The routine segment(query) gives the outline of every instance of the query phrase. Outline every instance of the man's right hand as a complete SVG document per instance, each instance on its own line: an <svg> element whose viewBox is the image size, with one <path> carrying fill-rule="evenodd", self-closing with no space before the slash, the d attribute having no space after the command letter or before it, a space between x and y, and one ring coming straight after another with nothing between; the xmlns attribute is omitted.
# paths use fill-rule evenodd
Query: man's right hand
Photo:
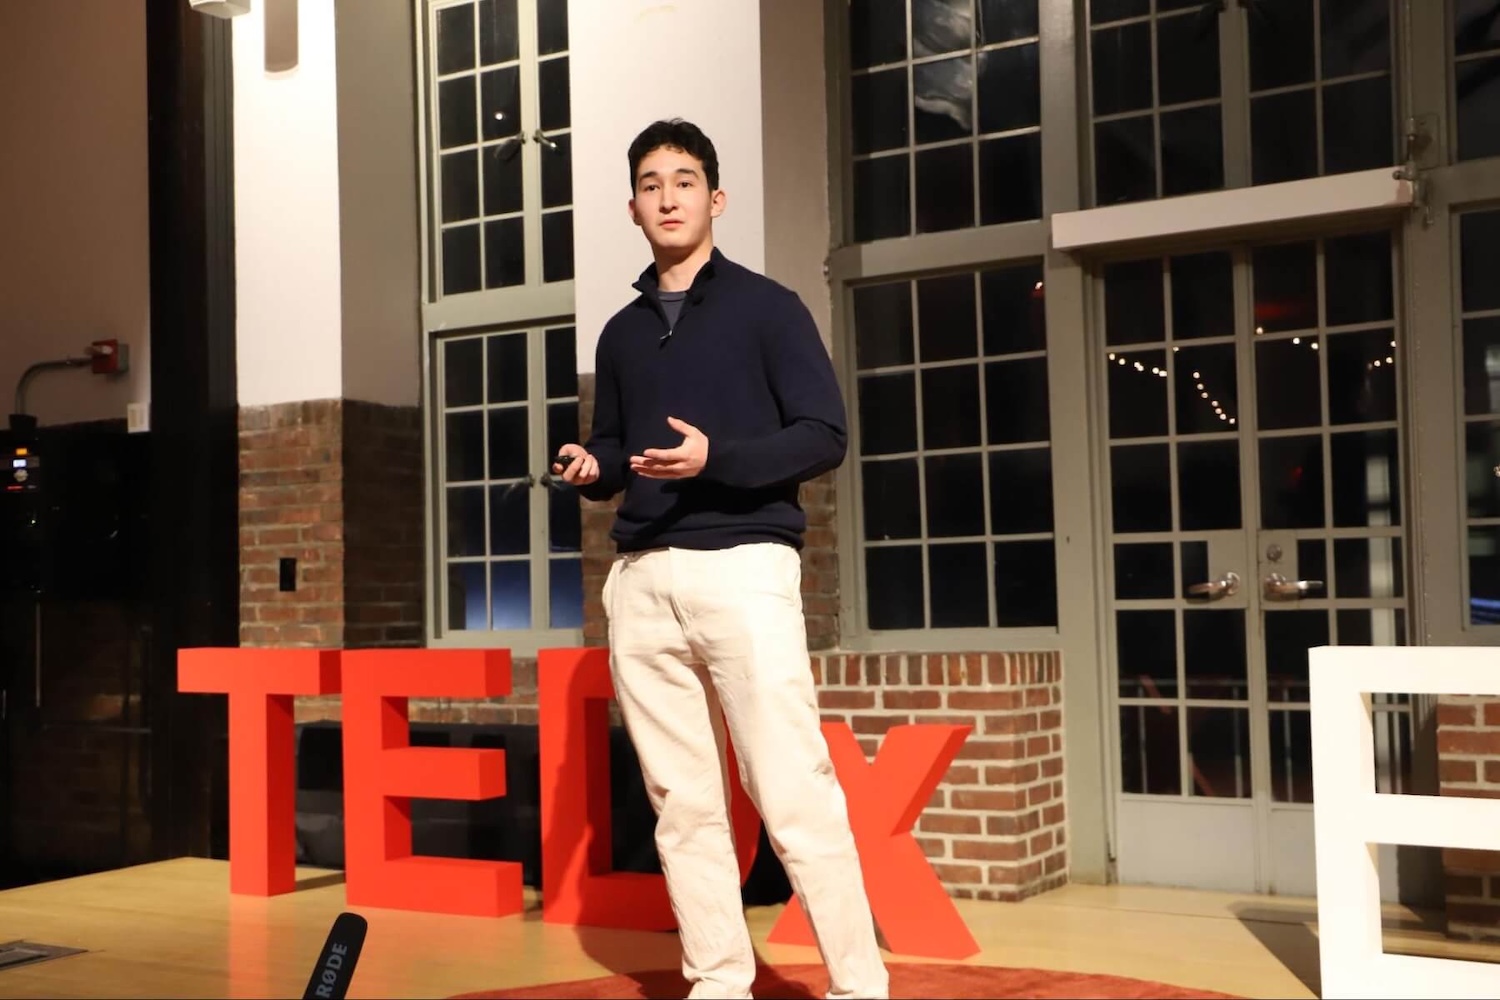
<svg viewBox="0 0 1500 1000"><path fill-rule="evenodd" d="M578 486L586 486L598 481L600 474L597 460L581 446L571 442L559 449L558 458L565 460L571 458L571 462L564 463L556 460L552 467L553 474L560 474L563 481Z"/></svg>

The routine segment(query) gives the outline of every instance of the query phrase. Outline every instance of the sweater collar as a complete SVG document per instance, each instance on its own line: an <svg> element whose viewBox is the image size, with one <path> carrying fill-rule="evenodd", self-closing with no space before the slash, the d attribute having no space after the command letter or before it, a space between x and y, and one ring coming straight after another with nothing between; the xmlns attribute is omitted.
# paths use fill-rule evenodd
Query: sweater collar
<svg viewBox="0 0 1500 1000"><path fill-rule="evenodd" d="M710 257L698 271L687 293L688 299L694 303L701 302L718 269L728 261L716 245L711 251ZM659 278L654 262L646 268L631 286L652 300L659 300Z"/></svg>

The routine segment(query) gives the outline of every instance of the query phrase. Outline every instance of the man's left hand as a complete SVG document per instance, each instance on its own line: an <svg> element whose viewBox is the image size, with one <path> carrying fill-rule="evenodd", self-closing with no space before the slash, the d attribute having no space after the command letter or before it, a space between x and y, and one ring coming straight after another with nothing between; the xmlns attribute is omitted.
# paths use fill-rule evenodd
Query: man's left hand
<svg viewBox="0 0 1500 1000"><path fill-rule="evenodd" d="M668 417L667 422L672 429L684 435L683 443L674 449L646 449L642 455L630 457L630 469L643 477L658 479L682 479L696 477L704 468L708 454L709 442L707 437L697 428L675 417Z"/></svg>

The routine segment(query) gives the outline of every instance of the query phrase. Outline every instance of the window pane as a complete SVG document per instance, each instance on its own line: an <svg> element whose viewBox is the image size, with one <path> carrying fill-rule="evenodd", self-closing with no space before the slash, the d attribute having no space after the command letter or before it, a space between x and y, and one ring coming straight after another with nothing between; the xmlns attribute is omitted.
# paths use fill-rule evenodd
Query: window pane
<svg viewBox="0 0 1500 1000"><path fill-rule="evenodd" d="M1457 67L1455 87L1458 123L1458 160L1469 160L1500 155L1500 58L1489 58L1463 62Z"/></svg>
<svg viewBox="0 0 1500 1000"><path fill-rule="evenodd" d="M1057 623L1057 589L1054 541L1049 540L994 543L993 547L996 606L996 626L1003 628L1036 627L1055 627Z"/></svg>
<svg viewBox="0 0 1500 1000"><path fill-rule="evenodd" d="M910 217L909 158L905 154L858 161L854 165L854 222L855 240L862 242L908 235L911 227Z"/></svg>
<svg viewBox="0 0 1500 1000"><path fill-rule="evenodd" d="M440 162L442 186L441 199L441 218L444 223L461 221L477 217L479 212L478 154L474 149L442 156Z"/></svg>
<svg viewBox="0 0 1500 1000"><path fill-rule="evenodd" d="M869 627L877 630L922 628L925 624L923 554L921 546L867 548L865 553L867 608Z"/></svg>
<svg viewBox="0 0 1500 1000"><path fill-rule="evenodd" d="M485 491L484 487L462 487L447 489L447 556L460 557L483 555L486 546Z"/></svg>
<svg viewBox="0 0 1500 1000"><path fill-rule="evenodd" d="M1248 690L1245 621L1245 612L1239 609L1216 609L1210 610L1184 610L1183 616L1185 684L1187 697L1222 700L1248 700Z"/></svg>
<svg viewBox="0 0 1500 1000"><path fill-rule="evenodd" d="M1465 413L1474 415L1500 412L1500 317L1465 320L1463 326L1463 354L1465 393Z"/></svg>
<svg viewBox="0 0 1500 1000"><path fill-rule="evenodd" d="M488 479L521 479L529 474L529 424L527 408L523 406L489 411L489 433L488 450L489 458Z"/></svg>
<svg viewBox="0 0 1500 1000"><path fill-rule="evenodd" d="M1217 98L1220 94L1219 43L1217 18L1206 18L1188 14L1162 18L1157 23L1157 63L1159 103L1164 106Z"/></svg>
<svg viewBox="0 0 1500 1000"><path fill-rule="evenodd" d="M911 12L911 27L914 57L937 55L970 47L973 36L971 0L909 0Z"/></svg>
<svg viewBox="0 0 1500 1000"><path fill-rule="evenodd" d="M497 630L514 629L528 629L532 627L530 564L526 560L492 563L491 598L492 628Z"/></svg>
<svg viewBox="0 0 1500 1000"><path fill-rule="evenodd" d="M519 134L521 127L520 109L521 95L519 68L513 66L484 73L481 77L481 118L483 129L483 138L488 141Z"/></svg>
<svg viewBox="0 0 1500 1000"><path fill-rule="evenodd" d="M908 143L908 71L902 68L855 76L851 82L853 153L860 154L903 147Z"/></svg>
<svg viewBox="0 0 1500 1000"><path fill-rule="evenodd" d="M984 494L982 457L976 454L929 457L925 460L927 533L930 538L976 536L985 534Z"/></svg>
<svg viewBox="0 0 1500 1000"><path fill-rule="evenodd" d="M471 225L442 230L442 291L446 296L479 290L480 284L479 225Z"/></svg>
<svg viewBox="0 0 1500 1000"><path fill-rule="evenodd" d="M1454 49L1457 55L1467 55L1500 48L1500 0L1453 0Z"/></svg>
<svg viewBox="0 0 1500 1000"><path fill-rule="evenodd" d="M864 369L911 364L914 360L912 325L912 299L911 284L905 281L856 288L853 293L856 342L856 360L859 368Z"/></svg>
<svg viewBox="0 0 1500 1000"><path fill-rule="evenodd" d="M581 551L581 513L579 496L575 489L567 486L549 490L549 551L553 553L576 553Z"/></svg>
<svg viewBox="0 0 1500 1000"><path fill-rule="evenodd" d="M912 74L915 136L918 143L934 143L968 136L973 133L972 101L973 95L973 66L969 57L915 65Z"/></svg>
<svg viewBox="0 0 1500 1000"><path fill-rule="evenodd" d="M544 214L542 218L543 260L543 282L570 281L574 275L573 211L562 211Z"/></svg>
<svg viewBox="0 0 1500 1000"><path fill-rule="evenodd" d="M1049 395L1046 358L1032 358L1018 361L992 362L985 366L985 387L987 426L987 443L991 445L1042 442L1050 438Z"/></svg>
<svg viewBox="0 0 1500 1000"><path fill-rule="evenodd" d="M516 0L479 0L479 37L481 61L486 65L518 59L518 36Z"/></svg>
<svg viewBox="0 0 1500 1000"><path fill-rule="evenodd" d="M1177 648L1175 612L1170 610L1122 610L1116 612L1116 640L1119 692L1120 697L1164 698L1177 696Z"/></svg>
<svg viewBox="0 0 1500 1000"><path fill-rule="evenodd" d="M1336 573L1335 592L1338 597L1379 598L1398 598L1403 594L1402 577L1401 540L1390 538L1367 539L1334 539L1334 550ZM1304 578L1317 578L1304 565L1299 574ZM1340 643L1346 639L1340 634Z"/></svg>
<svg viewBox="0 0 1500 1000"><path fill-rule="evenodd" d="M1325 522L1324 510L1322 440L1318 435L1265 439L1259 442L1262 527L1269 530L1322 527Z"/></svg>
<svg viewBox="0 0 1500 1000"><path fill-rule="evenodd" d="M990 532L995 535L1041 533L1053 531L1053 499L1050 452L1046 448L993 452L989 455L990 475Z"/></svg>
<svg viewBox="0 0 1500 1000"><path fill-rule="evenodd" d="M1046 346L1045 304L1042 267L1038 263L983 271L980 280L984 330L984 353L989 356L1044 350Z"/></svg>
<svg viewBox="0 0 1500 1000"><path fill-rule="evenodd" d="M490 487L490 538L489 555L524 555L530 552L531 521L530 517L529 486L522 480L512 484Z"/></svg>
<svg viewBox="0 0 1500 1000"><path fill-rule="evenodd" d="M539 111L540 127L547 132L571 127L569 58L563 57L543 61L537 67L540 106Z"/></svg>
<svg viewBox="0 0 1500 1000"><path fill-rule="evenodd" d="M1311 242L1258 248L1253 253L1254 315L1258 333L1309 329L1318 326L1318 290L1316 248Z"/></svg>
<svg viewBox="0 0 1500 1000"><path fill-rule="evenodd" d="M1310 713L1305 710L1271 712L1270 724L1272 763L1271 772L1273 797L1276 802L1312 803L1313 799L1310 727Z"/></svg>
<svg viewBox="0 0 1500 1000"><path fill-rule="evenodd" d="M1318 174L1315 90L1307 89L1251 99L1252 182L1257 185L1309 178Z"/></svg>
<svg viewBox="0 0 1500 1000"><path fill-rule="evenodd" d="M1177 433L1181 434L1222 433L1237 425L1239 412L1236 371L1236 352L1233 343L1212 346L1186 347L1173 355Z"/></svg>
<svg viewBox="0 0 1500 1000"><path fill-rule="evenodd" d="M890 461L864 461L861 466L864 536L866 540L889 540L920 537L921 530L919 476L916 458Z"/></svg>
<svg viewBox="0 0 1500 1000"><path fill-rule="evenodd" d="M1149 22L1138 22L1129 25L1095 30L1091 33L1093 98L1092 110L1096 117L1152 107L1152 51L1151 26Z"/></svg>
<svg viewBox="0 0 1500 1000"><path fill-rule="evenodd" d="M578 369L576 359L576 332L573 326L550 329L546 331L545 348L546 389L548 398L570 397L578 395Z"/></svg>
<svg viewBox="0 0 1500 1000"><path fill-rule="evenodd" d="M980 224L994 225L1042 218L1041 144L1039 131L1022 135L981 141L979 146L980 196Z"/></svg>
<svg viewBox="0 0 1500 1000"><path fill-rule="evenodd" d="M973 153L971 145L964 144L916 152L915 158L917 178L916 228L918 233L945 231L968 227L974 224Z"/></svg>
<svg viewBox="0 0 1500 1000"><path fill-rule="evenodd" d="M979 82L979 132L984 133L1006 131L1040 124L1040 81L1037 44L1028 44L980 53L977 58Z"/></svg>
<svg viewBox="0 0 1500 1000"><path fill-rule="evenodd" d="M501 403L523 401L528 397L528 364L527 335L523 333L489 336L487 346L488 362L487 399L488 403Z"/></svg>
<svg viewBox="0 0 1500 1000"><path fill-rule="evenodd" d="M1239 446L1236 440L1184 443L1177 446L1180 520L1180 529L1188 531L1231 530L1241 527L1241 495L1239 477Z"/></svg>
<svg viewBox="0 0 1500 1000"><path fill-rule="evenodd" d="M1467 517L1472 518L1500 517L1500 474L1495 471L1500 468L1500 423L1467 423L1465 432Z"/></svg>
<svg viewBox="0 0 1500 1000"><path fill-rule="evenodd" d="M565 444L578 442L580 433L579 406L577 402L551 403L547 408L548 437L547 452L548 456L555 456Z"/></svg>
<svg viewBox="0 0 1500 1000"><path fill-rule="evenodd" d="M1215 105L1162 113L1161 120L1162 195L1168 197L1220 189L1224 182L1220 108Z"/></svg>
<svg viewBox="0 0 1500 1000"><path fill-rule="evenodd" d="M501 144L484 148L482 152L484 167L484 209L487 216L519 213L523 207L522 155L519 143L506 142ZM474 156L472 152L460 155Z"/></svg>
<svg viewBox="0 0 1500 1000"><path fill-rule="evenodd" d="M928 450L974 447L981 445L981 412L979 402L979 372L977 366L965 366L926 370L922 372L923 447Z"/></svg>
<svg viewBox="0 0 1500 1000"><path fill-rule="evenodd" d="M438 87L439 123L439 146L444 149L476 142L476 81L472 75L441 82Z"/></svg>
<svg viewBox="0 0 1500 1000"><path fill-rule="evenodd" d="M904 374L860 377L858 386L861 444L861 451L867 455L886 454L915 451L917 446L915 380L911 373Z"/></svg>
<svg viewBox="0 0 1500 1000"><path fill-rule="evenodd" d="M1390 68L1390 45L1389 0L1321 0L1321 48L1322 76L1327 79L1385 70Z"/></svg>
<svg viewBox="0 0 1500 1000"><path fill-rule="evenodd" d="M1400 498L1400 474L1396 430L1333 434L1331 440L1334 527L1356 527L1397 525L1401 523Z"/></svg>
<svg viewBox="0 0 1500 1000"><path fill-rule="evenodd" d="M1326 240L1324 245L1327 322L1330 326L1386 321L1393 317L1391 238L1389 233L1380 232Z"/></svg>
<svg viewBox="0 0 1500 1000"><path fill-rule="evenodd" d="M473 9L467 5L439 9L437 16L437 70L440 76L473 68L475 56L475 33Z"/></svg>
<svg viewBox="0 0 1500 1000"><path fill-rule="evenodd" d="M1038 32L1038 0L976 0L977 23L975 27L975 44L988 45L1036 36Z"/></svg>
<svg viewBox="0 0 1500 1000"><path fill-rule="evenodd" d="M1114 546L1114 592L1117 599L1137 599L1172 598L1174 591L1173 549L1170 543L1147 543L1143 544L1118 544Z"/></svg>
<svg viewBox="0 0 1500 1000"><path fill-rule="evenodd" d="M537 5L538 33L538 45L540 54L546 55L569 49L568 4L567 0L538 0Z"/></svg>
<svg viewBox="0 0 1500 1000"><path fill-rule="evenodd" d="M583 594L582 561L578 559L553 559L548 562L550 577L550 626L557 629L577 629L583 626Z"/></svg>
<svg viewBox="0 0 1500 1000"><path fill-rule="evenodd" d="M1393 128L1392 81L1388 75L1326 86L1322 91L1324 132L1324 173L1335 174L1392 165L1396 160Z"/></svg>
<svg viewBox="0 0 1500 1000"><path fill-rule="evenodd" d="M1317 338L1296 338L1275 340L1256 340L1255 345L1257 417L1261 430L1274 430L1319 426L1322 422L1322 381L1319 371L1318 353L1311 349Z"/></svg>
<svg viewBox="0 0 1500 1000"><path fill-rule="evenodd" d="M1500 527L1486 527L1469 528L1467 548L1470 598L1469 619L1472 624L1500 624Z"/></svg>
<svg viewBox="0 0 1500 1000"><path fill-rule="evenodd" d="M1500 259L1500 210L1464 214L1460 220L1461 288L1461 308L1466 312L1500 309L1500 281L1495 280L1495 262Z"/></svg>
<svg viewBox="0 0 1500 1000"><path fill-rule="evenodd" d="M1248 709L1189 707L1187 711L1188 750L1193 779L1191 794L1200 797L1248 799L1251 795L1250 762L1250 714Z"/></svg>
<svg viewBox="0 0 1500 1000"><path fill-rule="evenodd" d="M1108 265L1104 272L1105 282L1106 342L1112 346L1165 340L1165 314L1161 260L1153 258Z"/></svg>
<svg viewBox="0 0 1500 1000"><path fill-rule="evenodd" d="M1170 531L1173 523L1170 455L1168 445L1112 446L1110 456L1113 527L1116 533L1159 531Z"/></svg>
<svg viewBox="0 0 1500 1000"><path fill-rule="evenodd" d="M905 4L891 4L888 0L850 0L850 48L851 64L855 69L895 62L907 58L907 29Z"/></svg>
<svg viewBox="0 0 1500 1000"><path fill-rule="evenodd" d="M450 340L443 343L444 373L444 406L451 407L477 405L483 402L483 341L477 338Z"/></svg>
<svg viewBox="0 0 1500 1000"><path fill-rule="evenodd" d="M1158 349L1115 356L1114 363L1108 363L1109 433L1112 439L1121 439L1165 435L1168 431L1168 405L1167 380L1159 376L1165 368L1165 353Z"/></svg>
<svg viewBox="0 0 1500 1000"><path fill-rule="evenodd" d="M553 208L572 204L571 133L560 133L550 137L555 147L544 145L541 153L542 173L541 180L542 208Z"/></svg>
<svg viewBox="0 0 1500 1000"><path fill-rule="evenodd" d="M928 362L977 357L978 341L976 323L975 282L971 272L920 280L917 287L921 356L922 362Z"/></svg>
<svg viewBox="0 0 1500 1000"><path fill-rule="evenodd" d="M988 569L985 544L935 544L928 549L932 627L987 627L989 623L989 593L987 579Z"/></svg>
<svg viewBox="0 0 1500 1000"><path fill-rule="evenodd" d="M446 416L445 453L446 477L449 482L477 481L484 478L484 435L483 413L475 412L450 413Z"/></svg>
<svg viewBox="0 0 1500 1000"><path fill-rule="evenodd" d="M1148 115L1101 122L1095 125L1096 203L1101 206L1151 199L1156 196L1156 144L1152 118Z"/></svg>
<svg viewBox="0 0 1500 1000"><path fill-rule="evenodd" d="M1233 287L1233 261L1228 253L1212 252L1171 258L1170 264L1172 315L1172 338L1177 341L1234 335L1235 310Z"/></svg>
<svg viewBox="0 0 1500 1000"><path fill-rule="evenodd" d="M520 218L512 218L485 223L485 287L494 288L524 284L526 277L524 253L524 220Z"/></svg>
<svg viewBox="0 0 1500 1000"><path fill-rule="evenodd" d="M449 564L447 585L448 627L452 630L485 630L488 625L486 566L482 563Z"/></svg>
<svg viewBox="0 0 1500 1000"><path fill-rule="evenodd" d="M1179 795L1181 791L1181 754L1178 729L1178 708L1174 705L1128 705L1120 707L1120 744L1121 790L1127 794Z"/></svg>
<svg viewBox="0 0 1500 1000"><path fill-rule="evenodd" d="M1327 337L1329 402L1329 419L1334 425L1397 420L1397 390L1395 364L1395 343L1389 329L1369 332L1340 334Z"/></svg>
<svg viewBox="0 0 1500 1000"><path fill-rule="evenodd" d="M1088 0L1090 24L1100 24L1132 17L1143 16L1150 13L1150 0Z"/></svg>
<svg viewBox="0 0 1500 1000"><path fill-rule="evenodd" d="M1251 89L1257 91L1311 82L1315 73L1313 14L1314 6L1313 0L1263 0L1248 17Z"/></svg>

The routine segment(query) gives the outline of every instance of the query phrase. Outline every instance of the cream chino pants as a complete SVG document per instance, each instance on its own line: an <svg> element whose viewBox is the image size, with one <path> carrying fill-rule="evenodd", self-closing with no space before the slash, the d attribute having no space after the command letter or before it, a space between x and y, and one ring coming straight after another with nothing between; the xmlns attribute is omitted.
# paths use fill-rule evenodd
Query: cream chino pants
<svg viewBox="0 0 1500 1000"><path fill-rule="evenodd" d="M729 780L725 744L725 720L736 752L742 784L762 817L769 837L806 912L829 972L831 998L885 998L889 990L841 786L837 782L821 730L802 613L800 557L790 546L766 542L710 551L667 549L621 555L611 568L602 596L609 622L612 676L621 713L640 761L648 795L657 814L656 842L681 937L683 974L692 985L691 997L748 998L757 967L742 908L740 881L729 816Z"/></svg>

